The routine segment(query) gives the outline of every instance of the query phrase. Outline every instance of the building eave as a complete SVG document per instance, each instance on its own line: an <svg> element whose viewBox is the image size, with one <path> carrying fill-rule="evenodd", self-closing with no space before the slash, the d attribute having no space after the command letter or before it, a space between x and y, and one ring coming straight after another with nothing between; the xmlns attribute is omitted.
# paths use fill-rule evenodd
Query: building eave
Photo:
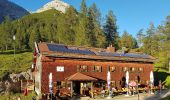
<svg viewBox="0 0 170 100"><path fill-rule="evenodd" d="M92 55L82 55L76 54L62 53L49 53L45 52L41 54L45 55L43 56L58 58L65 58L78 59L93 60L100 60L115 61L121 61L136 62L144 62L153 63L157 60L155 59L148 59L144 58L146 59L139 58L125 57L116 57L106 56Z"/></svg>

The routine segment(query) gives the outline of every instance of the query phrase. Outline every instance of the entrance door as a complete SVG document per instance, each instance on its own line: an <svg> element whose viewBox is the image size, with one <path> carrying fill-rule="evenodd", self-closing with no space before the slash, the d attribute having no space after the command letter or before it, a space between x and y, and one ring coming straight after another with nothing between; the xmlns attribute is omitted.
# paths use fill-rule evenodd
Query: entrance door
<svg viewBox="0 0 170 100"><path fill-rule="evenodd" d="M126 84L126 78L123 76L122 78L121 87L124 88L125 88Z"/></svg>
<svg viewBox="0 0 170 100"><path fill-rule="evenodd" d="M73 87L74 93L79 94L80 94L80 82L78 81L74 81L73 83Z"/></svg>

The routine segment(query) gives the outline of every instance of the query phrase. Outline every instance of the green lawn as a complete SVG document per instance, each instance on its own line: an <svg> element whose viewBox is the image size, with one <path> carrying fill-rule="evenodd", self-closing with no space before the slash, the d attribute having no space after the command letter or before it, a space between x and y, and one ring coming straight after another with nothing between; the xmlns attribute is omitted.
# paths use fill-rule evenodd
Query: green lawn
<svg viewBox="0 0 170 100"><path fill-rule="evenodd" d="M10 95L2 95L2 96L0 96L0 100L8 100L8 97L10 97L10 100L14 100L14 98L16 98L20 96L21 97L21 100L32 100L32 97L36 97L36 93L35 92L29 92L27 96L24 96L24 94L23 93L11 94ZM16 99L15 100L16 100Z"/></svg>
<svg viewBox="0 0 170 100"><path fill-rule="evenodd" d="M19 53L15 54L15 56L14 58L14 54L8 53L10 54L6 53L8 54L0 54L0 78L1 78L5 75L9 73L18 73L23 71L27 71L31 66L32 62L32 52L22 52L24 53Z"/></svg>

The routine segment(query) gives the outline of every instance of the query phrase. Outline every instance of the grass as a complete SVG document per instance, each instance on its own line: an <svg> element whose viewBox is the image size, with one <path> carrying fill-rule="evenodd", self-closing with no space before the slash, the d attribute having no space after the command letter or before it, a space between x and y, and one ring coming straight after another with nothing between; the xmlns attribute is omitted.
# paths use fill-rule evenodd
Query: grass
<svg viewBox="0 0 170 100"><path fill-rule="evenodd" d="M164 85L168 88L170 87L170 75L168 71L168 69L163 68L159 68L155 67L154 70L154 72L155 82L156 80L155 85L156 85L160 84L158 83L160 79Z"/></svg>
<svg viewBox="0 0 170 100"><path fill-rule="evenodd" d="M0 78L2 78L6 75L10 73L18 73L23 71L27 71L31 66L32 62L32 52L24 52L15 54L15 58L13 52L12 54L9 52L10 53L6 52L8 53L0 54Z"/></svg>
<svg viewBox="0 0 170 100"><path fill-rule="evenodd" d="M21 97L21 100L32 100L32 97L36 97L36 93L35 92L29 92L27 96L24 96L24 94L23 93L11 94L10 95L2 95L2 96L0 96L0 100L8 100L8 97L10 97L10 100L16 100L16 99L13 98L18 98L20 96ZM18 100L18 99L17 100Z"/></svg>
<svg viewBox="0 0 170 100"><path fill-rule="evenodd" d="M170 88L170 76L168 76L165 81L165 85L169 87L167 88ZM169 100L170 100L170 99L169 98Z"/></svg>

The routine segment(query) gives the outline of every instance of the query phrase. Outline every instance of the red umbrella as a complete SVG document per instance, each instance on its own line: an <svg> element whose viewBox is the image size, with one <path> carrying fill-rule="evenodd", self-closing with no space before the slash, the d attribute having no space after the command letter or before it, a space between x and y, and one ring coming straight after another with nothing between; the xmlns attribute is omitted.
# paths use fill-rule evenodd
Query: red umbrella
<svg viewBox="0 0 170 100"><path fill-rule="evenodd" d="M138 84L134 81L131 81L129 84L129 86L136 86Z"/></svg>

